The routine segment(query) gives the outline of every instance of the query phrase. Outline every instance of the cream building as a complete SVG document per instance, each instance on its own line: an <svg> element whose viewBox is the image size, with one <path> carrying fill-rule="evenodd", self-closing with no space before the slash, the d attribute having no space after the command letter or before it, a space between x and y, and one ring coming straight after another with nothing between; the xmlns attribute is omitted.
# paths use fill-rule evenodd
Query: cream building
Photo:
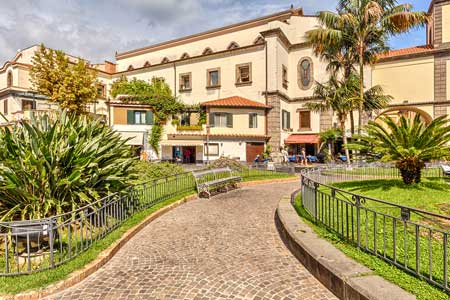
<svg viewBox="0 0 450 300"><path fill-rule="evenodd" d="M154 159L173 160L177 157L191 163L217 159L222 155L250 162L269 145L276 151L288 144L291 154L298 154L303 146L309 155L318 152L319 133L336 125L336 118L330 113L312 113L305 108L305 103L313 100L314 81L325 81L328 77L325 63L319 60L305 42L305 33L318 25L316 16L304 15L302 9L291 9L279 13L138 49L116 54L116 63L90 65L98 70L99 86L99 99L89 107L91 112L104 115L108 123L125 137L131 138L130 143L145 150ZM377 64L366 71L366 86L381 84L387 93L395 97L392 106L376 115L387 114L391 115L420 113L426 120L448 113L450 94L450 50L450 0L434 0L429 7L434 21L427 27L428 45L392 51L382 56ZM186 104L198 104L206 113L206 125L198 126L200 115L194 112L178 117L179 121L168 120L165 126L158 157L148 144L148 139L153 123L153 108L143 105L125 103L119 99L112 99L109 92L111 84L122 76L150 81L153 77L163 78L173 91L174 95ZM32 92L28 76L31 61L36 45L18 52L15 58L5 63L0 72L0 110L9 121L17 121L29 114L54 109L43 97Z"/></svg>

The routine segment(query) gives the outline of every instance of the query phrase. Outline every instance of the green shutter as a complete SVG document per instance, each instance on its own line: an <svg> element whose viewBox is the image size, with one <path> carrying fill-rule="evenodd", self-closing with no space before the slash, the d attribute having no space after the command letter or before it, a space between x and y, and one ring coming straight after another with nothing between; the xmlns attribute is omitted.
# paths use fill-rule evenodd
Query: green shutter
<svg viewBox="0 0 450 300"><path fill-rule="evenodd" d="M146 114L146 124L149 125L153 125L153 112L151 111L147 111Z"/></svg>
<svg viewBox="0 0 450 300"><path fill-rule="evenodd" d="M287 115L287 127L288 129L291 128L290 123L290 112L288 112Z"/></svg>
<svg viewBox="0 0 450 300"><path fill-rule="evenodd" d="M249 117L249 128L253 128L253 116L250 112Z"/></svg>
<svg viewBox="0 0 450 300"><path fill-rule="evenodd" d="M215 117L215 114L214 113L210 113L209 116L209 123L210 127L214 127L215 125L214 121Z"/></svg>
<svg viewBox="0 0 450 300"><path fill-rule="evenodd" d="M233 126L233 114L229 113L226 114L226 119L227 127L232 128Z"/></svg>
<svg viewBox="0 0 450 300"><path fill-rule="evenodd" d="M258 114L254 113L253 116L254 119L254 123L253 126L254 124L253 128L258 128Z"/></svg>
<svg viewBox="0 0 450 300"><path fill-rule="evenodd" d="M134 115L134 111L132 110L127 110L127 124L135 124Z"/></svg>

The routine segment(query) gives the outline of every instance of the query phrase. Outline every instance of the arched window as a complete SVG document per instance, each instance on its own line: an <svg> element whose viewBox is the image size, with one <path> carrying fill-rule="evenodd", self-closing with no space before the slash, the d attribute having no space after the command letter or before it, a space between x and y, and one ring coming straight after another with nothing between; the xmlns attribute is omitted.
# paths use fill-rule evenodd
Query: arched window
<svg viewBox="0 0 450 300"><path fill-rule="evenodd" d="M150 67L151 65L152 64L148 61L146 61L144 65L144 67Z"/></svg>
<svg viewBox="0 0 450 300"><path fill-rule="evenodd" d="M254 45L263 44L265 40L264 39L262 36L258 36L254 41L253 43Z"/></svg>
<svg viewBox="0 0 450 300"><path fill-rule="evenodd" d="M7 74L7 87L9 87L13 86L13 76L12 71L9 71Z"/></svg>
<svg viewBox="0 0 450 300"><path fill-rule="evenodd" d="M298 84L301 89L306 90L311 88L313 84L314 80L313 71L313 63L310 57L305 57L301 59L300 60L298 64Z"/></svg>
<svg viewBox="0 0 450 300"><path fill-rule="evenodd" d="M227 48L227 50L231 50L234 49L239 48L239 46L236 42L232 41L234 42L231 42Z"/></svg>
<svg viewBox="0 0 450 300"><path fill-rule="evenodd" d="M167 57L164 57L161 62L162 64L167 63L170 61Z"/></svg>
<svg viewBox="0 0 450 300"><path fill-rule="evenodd" d="M208 54L212 54L213 52L211 48L207 47L207 49L206 47L202 53L204 55Z"/></svg>
<svg viewBox="0 0 450 300"><path fill-rule="evenodd" d="M188 53L184 52L186 53L183 53L180 59L186 59L190 57Z"/></svg>
<svg viewBox="0 0 450 300"><path fill-rule="evenodd" d="M127 70L127 71L131 71L135 69L134 68L133 65L129 65L128 69Z"/></svg>

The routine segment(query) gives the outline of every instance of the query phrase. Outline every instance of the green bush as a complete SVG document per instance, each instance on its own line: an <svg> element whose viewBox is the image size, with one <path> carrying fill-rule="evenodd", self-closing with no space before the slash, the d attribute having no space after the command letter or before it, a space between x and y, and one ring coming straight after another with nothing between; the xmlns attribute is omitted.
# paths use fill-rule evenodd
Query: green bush
<svg viewBox="0 0 450 300"><path fill-rule="evenodd" d="M156 163L149 162L145 161L139 161L134 164L133 169L134 173L139 175L139 178L135 181L140 182L144 182L156 179L183 173L185 172L184 168L180 165L175 164L166 162Z"/></svg>
<svg viewBox="0 0 450 300"><path fill-rule="evenodd" d="M130 147L126 143L119 134L113 131L101 121L88 116L78 116L64 112L55 114L50 117L46 115L13 126L0 129L0 200L0 221L43 218L77 209L111 193L123 190L127 185L130 175L130 167L134 161Z"/></svg>
<svg viewBox="0 0 450 300"><path fill-rule="evenodd" d="M209 165L210 168L223 168L228 167L233 170L241 172L242 171L248 169L247 165L238 161L229 158L223 157L211 162Z"/></svg>

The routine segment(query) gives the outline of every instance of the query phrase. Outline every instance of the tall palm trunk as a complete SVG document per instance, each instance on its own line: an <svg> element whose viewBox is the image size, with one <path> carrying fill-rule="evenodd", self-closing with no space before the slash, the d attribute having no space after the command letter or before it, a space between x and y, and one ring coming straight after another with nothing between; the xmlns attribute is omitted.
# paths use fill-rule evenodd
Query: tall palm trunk
<svg viewBox="0 0 450 300"><path fill-rule="evenodd" d="M347 146L348 144L347 136L346 135L346 131L345 118L341 117L339 118L340 122L340 127L343 134L343 141L345 154L347 158L347 164L350 165L350 159L349 150Z"/></svg>
<svg viewBox="0 0 450 300"><path fill-rule="evenodd" d="M352 111L354 110L350 111L350 123L351 129L350 127L352 135L354 135L355 131L355 124L354 115L354 111Z"/></svg>
<svg viewBox="0 0 450 300"><path fill-rule="evenodd" d="M363 103L364 101L364 69L363 52L362 47L360 47L359 54L360 80L360 101L358 111L359 116L358 117L358 132L359 136L361 134L362 124Z"/></svg>

